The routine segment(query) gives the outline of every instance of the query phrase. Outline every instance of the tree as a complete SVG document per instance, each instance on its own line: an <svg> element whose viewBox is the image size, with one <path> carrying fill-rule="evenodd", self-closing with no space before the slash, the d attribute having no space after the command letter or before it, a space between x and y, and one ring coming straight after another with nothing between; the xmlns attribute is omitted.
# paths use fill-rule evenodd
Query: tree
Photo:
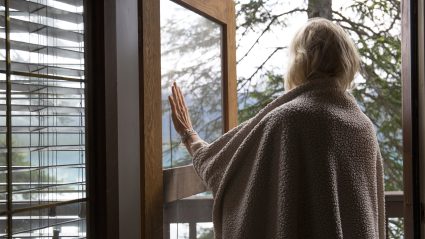
<svg viewBox="0 0 425 239"><path fill-rule="evenodd" d="M308 18L315 17L323 17L334 21L342 26L350 35L358 47L362 60L360 73L357 79L357 86L352 92L364 112L369 116L376 127L385 169L385 190L390 191L403 190L403 176L401 114L401 71L400 67L401 57L400 40L399 36L401 27L400 18L400 0L383 1L377 0L352 0L347 7L338 9L332 8L332 0L310 0L300 5L287 9L279 1L271 0L255 0L243 1L237 1L238 9L238 30L241 37L239 41L249 34L257 34L256 40L240 58L237 63L241 63L245 59L267 34L277 28L285 28L291 21L288 16L292 17L296 14L306 14ZM268 62L278 51L286 49L287 45L278 46L259 66L250 77L242 77L238 78L240 99L239 118L240 122L250 118L268 103L277 97L283 88L283 75L267 67ZM389 220L389 236L398 239L402 234L402 220ZM281 13L272 13L277 8L281 8Z"/></svg>
<svg viewBox="0 0 425 239"><path fill-rule="evenodd" d="M346 29L355 41L362 57L362 69L359 77L363 79L353 92L363 109L372 120L379 131L379 139L386 163L386 190L402 190L401 168L402 164L401 143L401 101L400 48L399 32L400 26L400 16L399 1L379 1L353 0L348 9L354 14L354 20L347 16L343 12L332 10L331 0L309 0L307 8L299 7L286 11L281 14L268 15L269 9L278 3L272 1L252 0L245 3L239 3L238 17L243 19L237 30L242 32L242 36L255 26L264 26L253 46L258 45L261 38L275 26L285 27L286 23L279 20L283 16L299 13L307 13L310 18L318 16L332 19ZM276 97L278 92L283 88L283 75L267 70L263 73L266 77L263 82L266 86L259 90L255 87L245 95L243 87L253 81L255 75L248 78L239 78L240 91L242 100L239 114L241 122L251 117L260 109ZM258 75L267 62L262 64L253 72ZM242 61L251 52L247 51L238 62ZM284 49L288 46L279 46L276 50ZM273 2L267 7L266 2ZM333 18L328 17L330 11ZM246 104L247 100L254 103ZM270 53L270 58L275 52Z"/></svg>
<svg viewBox="0 0 425 239"><path fill-rule="evenodd" d="M45 173L43 170L37 169L34 170L30 168L31 164L27 159L27 153L12 151L12 166L19 166L22 168L19 170L14 170L12 173L12 179L14 183L24 183L20 185L13 186L14 193L14 200L21 199L30 199L34 200L38 199L37 196L37 190L42 190L41 186L37 186L35 185L31 186L31 182L36 182L40 183L49 182L59 182L56 178ZM0 200L6 200L7 186L0 186L0 191L5 193L0 193ZM0 154L0 166L7 166L7 161L6 154ZM0 182L7 184L7 175L6 171L2 171L4 172L0 172ZM0 141L0 148L6 148L6 144L5 141ZM69 185L61 188L64 189L68 189ZM20 191L22 193L17 193ZM14 145L14 142L11 143Z"/></svg>

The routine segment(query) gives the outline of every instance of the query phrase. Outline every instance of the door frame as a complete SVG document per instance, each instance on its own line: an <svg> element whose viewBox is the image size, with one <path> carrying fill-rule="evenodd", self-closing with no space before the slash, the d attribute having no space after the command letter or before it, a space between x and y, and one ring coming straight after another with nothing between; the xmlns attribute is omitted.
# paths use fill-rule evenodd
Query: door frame
<svg viewBox="0 0 425 239"><path fill-rule="evenodd" d="M403 139L403 172L404 194L404 226L405 238L421 238L421 224L422 210L421 206L420 171L421 158L423 162L423 156L419 156L420 140L419 133L420 127L419 114L424 110L419 108L419 95L424 93L420 91L419 84L419 40L423 41L425 39L419 39L419 21L418 14L419 0L401 0L402 37L401 42L402 64L402 117Z"/></svg>
<svg viewBox="0 0 425 239"><path fill-rule="evenodd" d="M87 127L91 135L88 139L88 180L88 236L94 238L119 238L118 218L119 209L118 200L117 140L116 53L116 27L116 18L115 6L118 0L94 0L85 2L86 41L87 45L87 66L88 92L87 107L90 111ZM140 133L140 185L142 238L158 238L162 233L164 194L163 182L165 177L162 168L161 112L157 109L161 108L160 81L160 13L159 0L138 0L139 81ZM421 238L421 218L423 214L422 204L425 200L425 184L419 180L424 180L425 170L425 139L424 107L425 103L425 86L424 73L425 63L423 5L417 0L401 0L402 22L402 68L403 100L404 196L403 204L405 223L405 238ZM224 47L235 52L235 18L230 19L219 13L218 6L225 7L229 14L234 12L233 0L174 0L178 3L219 23L223 26L226 41ZM224 55L223 67L224 79L229 85L225 85L224 109L231 114L225 115L225 132L237 125L236 65L235 54Z"/></svg>

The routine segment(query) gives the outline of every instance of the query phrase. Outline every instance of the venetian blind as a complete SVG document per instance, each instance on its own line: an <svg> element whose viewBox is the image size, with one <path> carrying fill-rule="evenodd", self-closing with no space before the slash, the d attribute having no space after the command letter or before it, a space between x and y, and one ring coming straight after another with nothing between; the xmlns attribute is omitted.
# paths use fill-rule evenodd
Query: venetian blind
<svg viewBox="0 0 425 239"><path fill-rule="evenodd" d="M84 37L83 0L0 0L0 169L0 238L86 238L85 206L86 200L85 151Z"/></svg>

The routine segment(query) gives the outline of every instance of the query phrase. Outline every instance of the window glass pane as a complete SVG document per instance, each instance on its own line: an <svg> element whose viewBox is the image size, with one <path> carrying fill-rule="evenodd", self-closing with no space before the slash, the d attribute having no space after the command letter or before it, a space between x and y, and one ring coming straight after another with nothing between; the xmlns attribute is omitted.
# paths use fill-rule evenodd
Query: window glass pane
<svg viewBox="0 0 425 239"><path fill-rule="evenodd" d="M223 133L222 82L221 53L222 37L220 25L181 6L168 0L161 0L161 66L162 76L161 80L162 90L162 109L163 167L167 168L191 164L191 159L183 144L180 145L180 138L173 127L168 97L171 93L170 87L174 80L181 88L191 115L192 124L194 128L205 141L210 142Z"/></svg>
<svg viewBox="0 0 425 239"><path fill-rule="evenodd" d="M197 226L196 231L197 229L197 234L196 238L199 239L214 239L213 223L211 222L205 222L203 223L197 223Z"/></svg>
<svg viewBox="0 0 425 239"><path fill-rule="evenodd" d="M71 203L66 205L62 205L55 207L33 210L13 214L13 238L85 238L85 229L86 225L85 220L85 214L86 203Z"/></svg>
<svg viewBox="0 0 425 239"><path fill-rule="evenodd" d="M388 218L387 225L388 228L387 233L388 233L387 238L404 238L404 219L402 218Z"/></svg>
<svg viewBox="0 0 425 239"><path fill-rule="evenodd" d="M187 223L171 223L170 226L170 239L189 239L189 224Z"/></svg>
<svg viewBox="0 0 425 239"><path fill-rule="evenodd" d="M161 0L161 64L162 76L161 80L162 90L162 110L163 168L171 168L191 164L191 158L184 145L180 143L180 138L173 126L168 98L171 93L170 87L175 79L182 90L191 116L191 120L194 128L199 134L201 138L209 142L213 141L223 133L222 78L222 62L221 58L222 36L222 30L220 25L169 0ZM189 238L195 238L198 234L203 238L204 227L199 228L197 222L211 222L211 214L212 202L210 193L188 198L169 203L164 206L164 238L174 238L178 239Z"/></svg>
<svg viewBox="0 0 425 239"><path fill-rule="evenodd" d="M198 238L205 239L214 238L212 218L212 213L213 201L211 196L208 192L196 195L169 203L164 206L164 239L173 238ZM178 227L175 225L181 225Z"/></svg>
<svg viewBox="0 0 425 239"><path fill-rule="evenodd" d="M84 42L83 0L58 0L54 1L38 0L31 1L21 0L10 0L1 2L0 29L9 33L0 32L1 43L0 78L1 105L0 110L1 144L5 155L0 162L0 178L2 185L11 185L2 190L10 193L10 198L1 195L0 211L9 211L10 217L2 217L0 223L0 233L10 234L15 238L60 238L64 237L81 238L86 236L85 206L86 196L85 143ZM8 14L11 21L6 21ZM6 63L9 55L10 64ZM10 174L9 180L4 176Z"/></svg>

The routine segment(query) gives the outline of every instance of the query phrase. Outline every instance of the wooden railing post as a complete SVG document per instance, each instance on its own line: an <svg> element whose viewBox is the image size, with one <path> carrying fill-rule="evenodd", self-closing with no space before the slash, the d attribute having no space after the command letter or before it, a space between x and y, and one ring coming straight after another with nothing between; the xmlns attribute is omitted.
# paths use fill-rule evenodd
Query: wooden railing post
<svg viewBox="0 0 425 239"><path fill-rule="evenodd" d="M190 222L189 225L189 239L196 239L197 237L196 221L197 220Z"/></svg>

